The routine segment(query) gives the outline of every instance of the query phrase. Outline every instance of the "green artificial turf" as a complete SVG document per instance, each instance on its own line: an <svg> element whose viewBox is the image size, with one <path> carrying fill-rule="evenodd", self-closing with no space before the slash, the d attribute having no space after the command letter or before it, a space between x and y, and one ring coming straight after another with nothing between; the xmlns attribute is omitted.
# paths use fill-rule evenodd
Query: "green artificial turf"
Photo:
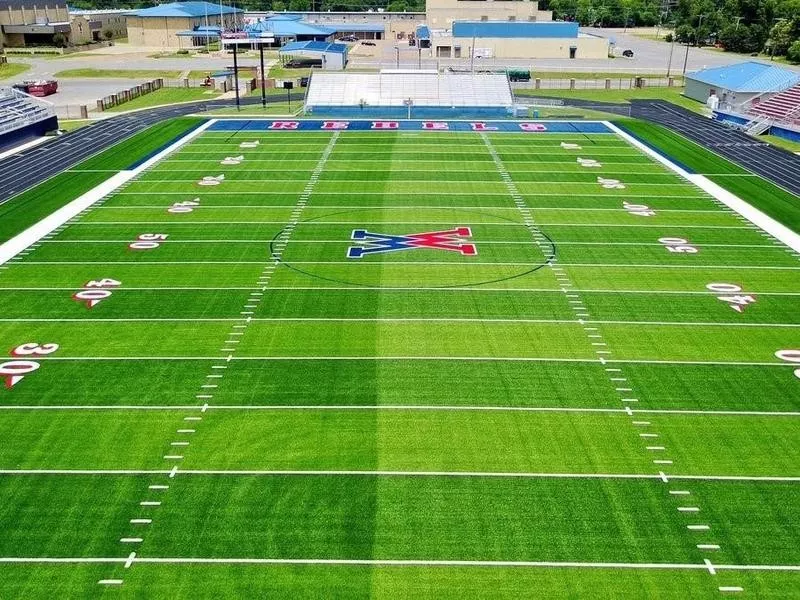
<svg viewBox="0 0 800 600"><path fill-rule="evenodd" d="M87 558L103 562L3 563L0 597L104 596L170 598L286 597L431 598L718 598L721 586L743 587L743 597L788 598L798 586L796 571L764 569L798 565L800 379L778 351L796 348L800 306L796 256L700 190L613 135L341 132L334 141L328 132L207 131L0 270L0 335L6 347L0 363L33 359L39 366L9 388L0 386L0 558ZM477 256L424 248L346 258L356 230L397 236L469 226ZM105 177L131 163L131 150L123 146L61 176L87 182L95 168ZM759 182L688 146L673 157L700 172ZM117 281L92 308L81 295L105 277ZM129 248L147 232L167 235L153 248ZM24 354L30 342L59 344L51 355ZM684 240L695 252L670 252L668 238ZM603 189L596 177L618 178L625 189ZM647 141L677 149L675 137L655 135ZM200 186L200 179L222 174L220 186ZM582 168L577 156L598 160L600 169ZM525 564L455 563L451 561L531 561ZM727 294L707 287L715 283L741 290ZM60 204L81 191L66 185ZM381 560L446 562L375 564ZM194 201L190 211L173 211L184 201ZM579 143L580 151L563 149L560 142ZM239 165L220 164L242 155Z"/></svg>
<svg viewBox="0 0 800 600"><path fill-rule="evenodd" d="M202 88L161 88L150 93L140 96L122 104L107 109L106 112L120 112L157 106L179 103L194 101L212 100L216 97L220 95L219 92Z"/></svg>
<svg viewBox="0 0 800 600"><path fill-rule="evenodd" d="M181 118L154 126L82 162L71 170L55 176L34 187L23 192L0 206L0 241L7 240L67 203L106 180L117 171L127 168L139 157L159 148L164 144L197 124L198 120L190 118Z"/></svg>
<svg viewBox="0 0 800 600"><path fill-rule="evenodd" d="M800 231L800 198L759 177L740 176L749 172L708 150L658 125L639 121L624 122L624 127L670 157L688 166L696 172L705 175L711 180L795 231Z"/></svg>

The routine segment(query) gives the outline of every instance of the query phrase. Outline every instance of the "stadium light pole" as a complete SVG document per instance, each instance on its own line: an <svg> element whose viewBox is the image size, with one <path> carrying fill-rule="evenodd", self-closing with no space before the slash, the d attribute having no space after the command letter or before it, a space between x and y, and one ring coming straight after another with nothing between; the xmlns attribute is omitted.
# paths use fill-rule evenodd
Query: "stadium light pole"
<svg viewBox="0 0 800 600"><path fill-rule="evenodd" d="M233 48L234 76L235 94L237 111L240 110L239 80L238 75L238 58L237 60L238 52L238 44L234 39ZM222 49L222 43L221 46Z"/></svg>
<svg viewBox="0 0 800 600"><path fill-rule="evenodd" d="M266 106L265 76L264 53L263 44L263 40L259 42L260 60L260 70L261 82L260 82L262 102L262 107L265 108Z"/></svg>

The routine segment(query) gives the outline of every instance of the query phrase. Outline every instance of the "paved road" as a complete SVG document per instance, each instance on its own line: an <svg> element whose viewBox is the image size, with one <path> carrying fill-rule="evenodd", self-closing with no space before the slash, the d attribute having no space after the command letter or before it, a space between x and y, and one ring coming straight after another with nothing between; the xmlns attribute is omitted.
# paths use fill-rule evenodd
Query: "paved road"
<svg viewBox="0 0 800 600"><path fill-rule="evenodd" d="M630 59L621 57L609 59L475 59L476 68L526 67L538 72L614 72L665 73L669 66L672 74L682 74L686 50L686 46L643 38L615 29L583 28L582 32L607 38L615 42L617 48L634 50L634 57ZM423 50L420 56L418 48L397 44L399 51L399 64L401 68L445 68L449 66L469 68L470 58L452 59L436 59L429 50ZM762 60L714 50L689 47L687 71L697 70L706 67L721 66L749 60ZM354 53L350 56L353 66L393 68L397 66L397 53L394 42L386 41L374 49L375 56L358 56ZM672 52L672 60L670 66L670 52ZM800 67L788 67L796 70Z"/></svg>

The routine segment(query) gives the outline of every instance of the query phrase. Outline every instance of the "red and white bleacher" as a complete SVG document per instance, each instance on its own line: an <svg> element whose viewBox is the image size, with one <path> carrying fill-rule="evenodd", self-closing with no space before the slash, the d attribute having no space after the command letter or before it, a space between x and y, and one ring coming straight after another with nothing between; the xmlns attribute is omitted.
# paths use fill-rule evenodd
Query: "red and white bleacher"
<svg viewBox="0 0 800 600"><path fill-rule="evenodd" d="M773 95L766 100L753 102L747 109L748 114L759 117L765 117L777 122L795 125L800 124L800 83L779 93Z"/></svg>

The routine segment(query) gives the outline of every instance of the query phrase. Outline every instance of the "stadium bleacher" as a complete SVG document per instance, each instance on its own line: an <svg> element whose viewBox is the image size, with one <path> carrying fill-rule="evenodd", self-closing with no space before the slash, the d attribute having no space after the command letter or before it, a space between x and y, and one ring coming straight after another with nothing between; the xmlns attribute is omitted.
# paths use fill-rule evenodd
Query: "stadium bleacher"
<svg viewBox="0 0 800 600"><path fill-rule="evenodd" d="M0 89L0 148L5 147L24 138L42 134L48 130L58 128L54 110L50 103L37 99L12 88L4 87Z"/></svg>
<svg viewBox="0 0 800 600"><path fill-rule="evenodd" d="M315 73L311 80L305 103L307 112L318 113L345 111L354 108L367 115L370 107L382 107L381 113L385 115L387 108L394 107L399 114L407 110L409 99L418 116L420 110L438 111L443 114L456 112L467 108L487 114L505 114L513 105L512 93L506 74L441 73L423 70L384 70L378 73Z"/></svg>
<svg viewBox="0 0 800 600"><path fill-rule="evenodd" d="M748 110L748 114L769 118L775 121L791 124L796 124L800 123L800 83L779 93L773 95L766 100L751 104Z"/></svg>

